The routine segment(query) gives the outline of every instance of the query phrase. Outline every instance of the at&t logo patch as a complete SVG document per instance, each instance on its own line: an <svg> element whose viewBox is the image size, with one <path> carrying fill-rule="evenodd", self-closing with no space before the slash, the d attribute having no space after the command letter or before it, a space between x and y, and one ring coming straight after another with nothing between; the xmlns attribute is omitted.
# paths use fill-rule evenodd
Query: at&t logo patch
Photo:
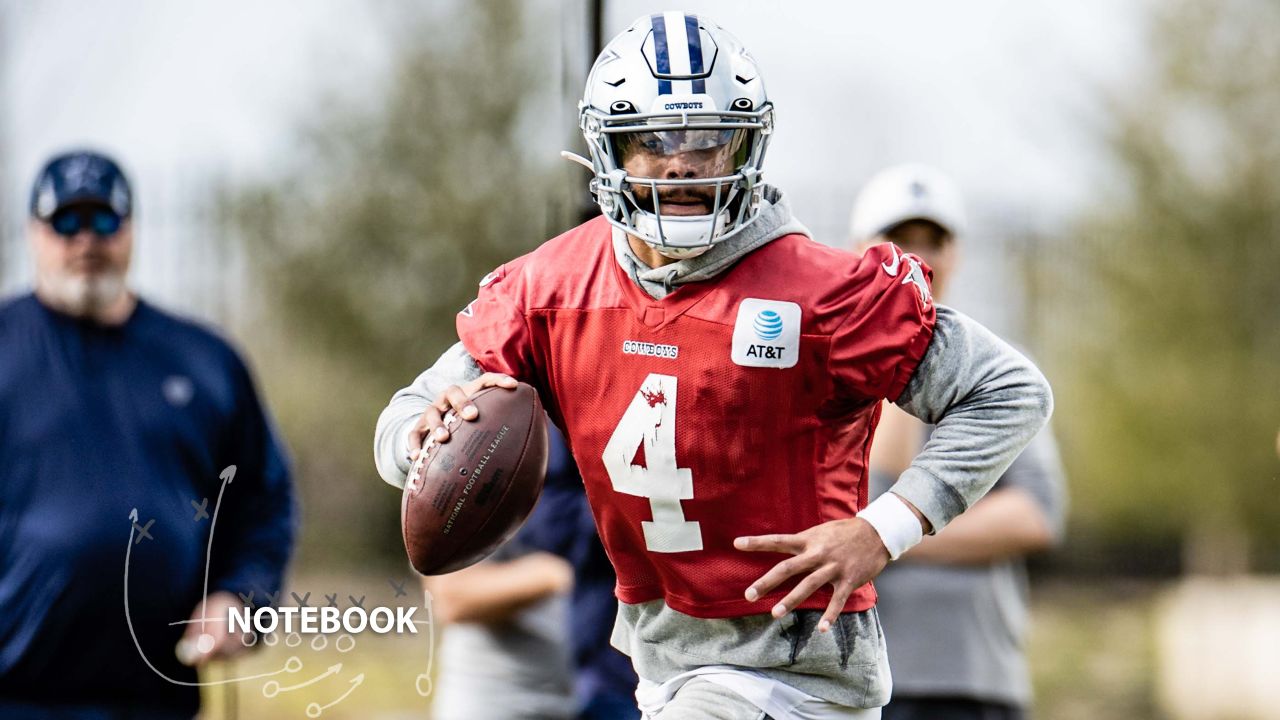
<svg viewBox="0 0 1280 720"><path fill-rule="evenodd" d="M733 334L731 358L734 363L746 367L791 368L798 362L801 319L801 307L793 302L747 298L740 303Z"/></svg>
<svg viewBox="0 0 1280 720"><path fill-rule="evenodd" d="M757 314L753 323L753 328L757 337L763 342L772 342L777 340L781 335L785 325L778 313L773 310L763 310Z"/></svg>

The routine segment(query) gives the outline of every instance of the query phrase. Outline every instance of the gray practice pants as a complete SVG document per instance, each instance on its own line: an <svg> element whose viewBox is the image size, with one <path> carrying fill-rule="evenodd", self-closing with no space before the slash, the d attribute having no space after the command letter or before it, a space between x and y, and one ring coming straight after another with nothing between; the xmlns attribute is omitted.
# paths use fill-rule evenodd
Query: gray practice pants
<svg viewBox="0 0 1280 720"><path fill-rule="evenodd" d="M769 716L738 694L717 684L698 678L693 678L683 685L657 715L646 715L644 720L770 720Z"/></svg>
<svg viewBox="0 0 1280 720"><path fill-rule="evenodd" d="M771 716L732 690L710 681L695 677L680 687L670 701L656 714L645 714L642 720L774 720ZM881 720L881 709L849 711L860 718Z"/></svg>

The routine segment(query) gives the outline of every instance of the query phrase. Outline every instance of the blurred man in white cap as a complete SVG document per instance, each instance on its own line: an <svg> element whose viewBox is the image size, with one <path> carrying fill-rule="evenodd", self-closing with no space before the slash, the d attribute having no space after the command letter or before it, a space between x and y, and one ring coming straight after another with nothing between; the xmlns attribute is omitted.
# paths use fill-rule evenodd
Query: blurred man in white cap
<svg viewBox="0 0 1280 720"><path fill-rule="evenodd" d="M875 580L894 682L893 698L883 712L883 720L1000 720L1026 718L1032 690L1023 645L1028 613L1025 555L1048 548L1059 540L1063 524L1064 482L1056 446L1048 429L1041 432L1001 477L991 492L937 535L927 537ZM869 181L856 200L851 219L851 242L860 251L885 241L922 258L933 271L933 296L942 301L959 258L959 238L965 230L965 213L960 193L952 181L938 169L913 163L886 168ZM889 403L884 403L882 420L872 446L870 461L871 496L880 496L909 465L933 429Z"/></svg>

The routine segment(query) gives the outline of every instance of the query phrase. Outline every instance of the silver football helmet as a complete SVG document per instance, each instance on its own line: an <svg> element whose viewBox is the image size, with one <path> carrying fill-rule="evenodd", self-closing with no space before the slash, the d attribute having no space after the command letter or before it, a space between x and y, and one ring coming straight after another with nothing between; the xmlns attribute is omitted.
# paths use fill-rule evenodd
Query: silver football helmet
<svg viewBox="0 0 1280 720"><path fill-rule="evenodd" d="M761 168L773 127L773 106L768 100L758 66L736 38L708 19L679 11L642 17L608 43L592 67L580 107L580 124L592 159L565 154L592 169L591 191L609 223L645 241L669 258L694 257L747 228L759 214L762 190Z"/></svg>

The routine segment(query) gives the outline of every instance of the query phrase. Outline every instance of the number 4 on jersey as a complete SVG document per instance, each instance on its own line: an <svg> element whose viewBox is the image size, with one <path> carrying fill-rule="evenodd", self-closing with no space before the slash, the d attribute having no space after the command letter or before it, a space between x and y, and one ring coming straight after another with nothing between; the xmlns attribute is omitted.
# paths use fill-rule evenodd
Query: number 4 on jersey
<svg viewBox="0 0 1280 720"><path fill-rule="evenodd" d="M653 521L641 521L647 548L653 552L671 553L701 550L703 545L699 522L686 520L680 501L693 498L693 481L690 469L676 467L675 440L677 377L658 374L649 374L627 408L606 445L603 461L613 487L618 492L650 499Z"/></svg>

